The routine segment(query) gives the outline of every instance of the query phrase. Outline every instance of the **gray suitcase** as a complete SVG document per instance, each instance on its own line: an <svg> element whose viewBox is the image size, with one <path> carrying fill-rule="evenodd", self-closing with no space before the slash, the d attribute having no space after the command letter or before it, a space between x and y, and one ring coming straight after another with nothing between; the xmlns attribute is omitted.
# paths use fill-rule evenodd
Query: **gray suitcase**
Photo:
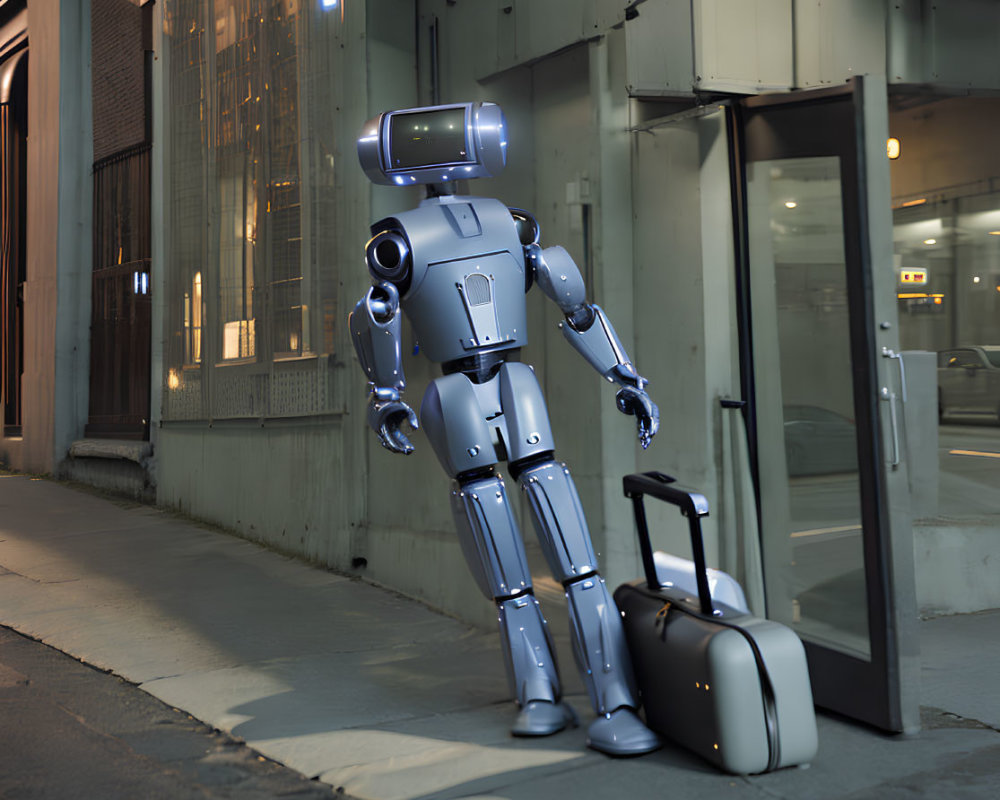
<svg viewBox="0 0 1000 800"><path fill-rule="evenodd" d="M756 617L715 601L713 608L706 572L700 518L709 512L703 496L672 485L675 480L661 473L651 472L624 477L625 495L632 499L646 579L624 584L613 595L623 618L628 647L632 658L648 727L696 753L723 770L741 775L765 772L782 767L808 764L818 749L816 721L804 649L797 635L785 625ZM689 523L699 597L658 583L642 499L647 494L679 506Z"/></svg>

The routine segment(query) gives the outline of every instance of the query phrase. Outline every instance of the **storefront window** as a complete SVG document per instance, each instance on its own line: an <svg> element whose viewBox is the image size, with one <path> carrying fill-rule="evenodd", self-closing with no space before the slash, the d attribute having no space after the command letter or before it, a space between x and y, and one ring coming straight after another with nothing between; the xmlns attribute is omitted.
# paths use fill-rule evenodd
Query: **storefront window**
<svg viewBox="0 0 1000 800"><path fill-rule="evenodd" d="M331 112L337 106L327 64L336 33L317 5L296 0L167 0L165 6L168 196L168 343L164 419L303 413L320 410L329 394L316 384L328 377L311 373L296 386L291 367L276 366L329 353L334 339L336 284L332 269L319 255L332 251L334 195ZM275 385L282 385L281 409L275 409ZM207 370L217 375L211 382L203 380Z"/></svg>

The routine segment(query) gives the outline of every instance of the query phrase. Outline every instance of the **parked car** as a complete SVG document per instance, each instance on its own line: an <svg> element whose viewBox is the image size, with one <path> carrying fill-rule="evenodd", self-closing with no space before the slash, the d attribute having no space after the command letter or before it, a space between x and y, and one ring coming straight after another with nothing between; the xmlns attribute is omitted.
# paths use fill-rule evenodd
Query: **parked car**
<svg viewBox="0 0 1000 800"><path fill-rule="evenodd" d="M829 409L810 405L786 405L784 409L784 435L787 466L789 477L854 472L858 470L856 428L853 421Z"/></svg>
<svg viewBox="0 0 1000 800"><path fill-rule="evenodd" d="M970 422L981 421L1000 422L1000 346L966 346L943 350L938 353L938 379L939 419L957 422Z"/></svg>

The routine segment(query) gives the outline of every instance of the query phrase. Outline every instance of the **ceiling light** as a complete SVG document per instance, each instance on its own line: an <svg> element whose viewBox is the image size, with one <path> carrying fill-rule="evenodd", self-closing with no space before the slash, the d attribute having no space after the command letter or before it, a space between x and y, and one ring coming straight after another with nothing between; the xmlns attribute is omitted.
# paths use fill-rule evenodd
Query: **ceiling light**
<svg viewBox="0 0 1000 800"><path fill-rule="evenodd" d="M922 242L926 245L933 245L937 243L937 240L933 238L928 238Z"/></svg>
<svg viewBox="0 0 1000 800"><path fill-rule="evenodd" d="M887 155L889 159L894 160L900 157L900 141L896 138L887 138Z"/></svg>
<svg viewBox="0 0 1000 800"><path fill-rule="evenodd" d="M793 209L797 207L797 202L793 200L789 200L784 203L785 207L789 209Z"/></svg>

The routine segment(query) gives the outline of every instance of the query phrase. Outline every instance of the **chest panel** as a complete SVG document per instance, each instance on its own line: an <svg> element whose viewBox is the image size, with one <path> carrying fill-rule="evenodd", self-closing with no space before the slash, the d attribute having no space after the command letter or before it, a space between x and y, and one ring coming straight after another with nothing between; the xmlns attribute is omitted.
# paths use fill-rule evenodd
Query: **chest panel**
<svg viewBox="0 0 1000 800"><path fill-rule="evenodd" d="M402 301L403 309L412 325L424 354L433 361L442 362L464 357L477 350L519 347L526 343L526 311L523 270L510 252L504 251L428 264L415 288Z"/></svg>

